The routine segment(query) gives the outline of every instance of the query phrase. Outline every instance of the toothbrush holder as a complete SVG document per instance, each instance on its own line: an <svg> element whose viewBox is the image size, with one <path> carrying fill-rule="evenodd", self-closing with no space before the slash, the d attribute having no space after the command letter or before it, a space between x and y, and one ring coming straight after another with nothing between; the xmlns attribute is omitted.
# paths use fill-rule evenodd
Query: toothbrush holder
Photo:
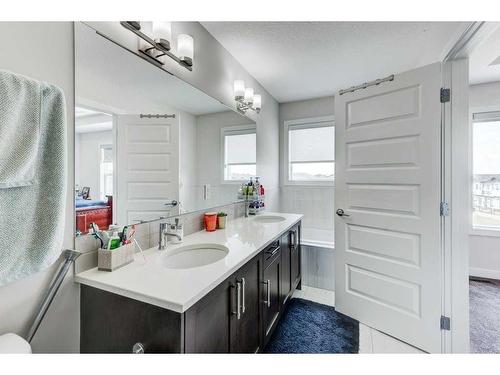
<svg viewBox="0 0 500 375"><path fill-rule="evenodd" d="M133 262L134 260L135 248L135 244L133 241L132 243L121 246L113 250L99 249L98 252L98 270L103 271L111 272L115 270Z"/></svg>

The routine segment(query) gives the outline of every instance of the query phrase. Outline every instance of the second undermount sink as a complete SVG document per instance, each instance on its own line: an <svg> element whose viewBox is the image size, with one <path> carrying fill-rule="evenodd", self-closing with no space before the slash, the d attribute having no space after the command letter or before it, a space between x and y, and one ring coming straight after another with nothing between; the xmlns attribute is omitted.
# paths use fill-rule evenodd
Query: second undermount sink
<svg viewBox="0 0 500 375"><path fill-rule="evenodd" d="M259 215L254 218L255 221L262 223L274 223L281 222L286 220L286 218L278 215Z"/></svg>
<svg viewBox="0 0 500 375"><path fill-rule="evenodd" d="M223 245L215 244L195 244L191 245L182 246L171 251L167 250L167 255L164 263L167 268L174 269L186 269L199 267L211 264L223 259L229 253L229 249Z"/></svg>

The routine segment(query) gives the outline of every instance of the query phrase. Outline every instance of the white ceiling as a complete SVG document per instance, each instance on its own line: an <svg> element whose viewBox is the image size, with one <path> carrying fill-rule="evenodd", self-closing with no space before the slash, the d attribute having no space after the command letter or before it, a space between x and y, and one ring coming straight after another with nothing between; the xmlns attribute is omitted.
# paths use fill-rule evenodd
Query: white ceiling
<svg viewBox="0 0 500 375"><path fill-rule="evenodd" d="M478 46L473 50L469 58L470 74L470 84L477 84L491 82L500 81L500 27L494 31Z"/></svg>
<svg viewBox="0 0 500 375"><path fill-rule="evenodd" d="M106 131L112 130L112 115L100 112L99 112L81 107L75 107L75 132L79 134L86 133Z"/></svg>
<svg viewBox="0 0 500 375"><path fill-rule="evenodd" d="M464 27L466 23L454 22L202 22L202 24L279 102L284 102L333 95L337 90L438 61L444 56Z"/></svg>

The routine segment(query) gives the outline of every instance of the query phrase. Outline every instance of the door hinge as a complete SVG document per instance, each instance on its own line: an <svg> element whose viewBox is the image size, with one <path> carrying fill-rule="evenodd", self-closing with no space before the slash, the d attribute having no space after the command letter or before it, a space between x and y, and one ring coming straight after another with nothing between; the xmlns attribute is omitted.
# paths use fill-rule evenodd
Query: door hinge
<svg viewBox="0 0 500 375"><path fill-rule="evenodd" d="M441 88L440 91L440 101L441 103L445 103L450 101L451 91L450 89L445 88Z"/></svg>
<svg viewBox="0 0 500 375"><path fill-rule="evenodd" d="M443 316L441 316L440 321L440 326L441 330L448 330L449 332L450 328L451 322L449 317Z"/></svg>
<svg viewBox="0 0 500 375"><path fill-rule="evenodd" d="M449 216L450 212L449 204L446 202L441 202L440 205L440 215L443 216Z"/></svg>

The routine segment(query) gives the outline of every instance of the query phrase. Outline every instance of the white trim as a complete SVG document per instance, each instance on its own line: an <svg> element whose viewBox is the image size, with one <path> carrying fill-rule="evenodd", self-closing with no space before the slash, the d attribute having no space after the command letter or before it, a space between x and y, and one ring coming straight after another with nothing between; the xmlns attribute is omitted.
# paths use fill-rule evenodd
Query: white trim
<svg viewBox="0 0 500 375"><path fill-rule="evenodd" d="M334 242L315 240L301 239L301 245L320 248L330 250L332 251L335 250Z"/></svg>
<svg viewBox="0 0 500 375"><path fill-rule="evenodd" d="M479 277L491 279L496 279L500 280L500 271L498 270L487 269L483 268L471 267L469 272L470 276L474 276Z"/></svg>
<svg viewBox="0 0 500 375"><path fill-rule="evenodd" d="M443 67L443 83L444 87L450 88L452 93L450 102L444 104L443 155L444 160L443 181L443 199L451 205L451 215L443 218L443 244L444 248L443 265L444 269L443 288L443 315L451 317L451 331L443 331L443 346L442 351L446 353L469 353L469 286L468 282L469 270L469 232L471 221L471 170L470 141L469 88L468 78L469 72L468 59L447 61Z"/></svg>
<svg viewBox="0 0 500 375"><path fill-rule="evenodd" d="M479 236L496 237L500 237L500 229L492 229L484 227L475 227L473 226L469 234L472 236Z"/></svg>
<svg viewBox="0 0 500 375"><path fill-rule="evenodd" d="M239 185L245 180L225 180L225 136L229 134L230 135L245 134L255 134L257 138L257 129L256 124L248 124L246 125L231 126L220 128L220 153L219 151L220 158L219 162L220 168L220 180L222 185ZM255 164L257 165L257 160Z"/></svg>
<svg viewBox="0 0 500 375"><path fill-rule="evenodd" d="M335 126L335 116L331 115L326 116L312 117L284 121L283 134L282 170L283 172L283 186L298 186L321 187L335 187L335 181L293 181L289 180L289 139L288 134L290 126L299 129L301 128L306 129L318 127L324 127Z"/></svg>

